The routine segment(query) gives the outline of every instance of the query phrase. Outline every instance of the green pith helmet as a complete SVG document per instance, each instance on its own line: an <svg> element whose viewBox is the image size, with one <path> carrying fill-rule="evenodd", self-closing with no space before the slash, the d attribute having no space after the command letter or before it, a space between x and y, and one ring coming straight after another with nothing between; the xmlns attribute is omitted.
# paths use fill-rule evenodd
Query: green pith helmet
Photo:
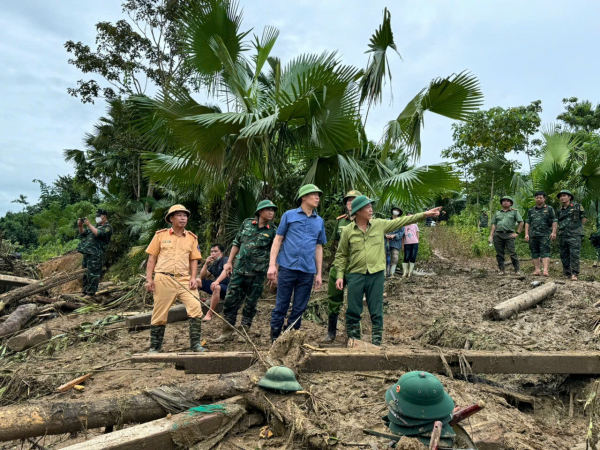
<svg viewBox="0 0 600 450"><path fill-rule="evenodd" d="M450 396L446 393L443 386L438 378L428 372L418 371L415 371L404 374L393 387L393 398L397 411L401 412L406 417L418 419L435 419L444 418L452 412L454 408L454 402Z"/></svg>
<svg viewBox="0 0 600 450"><path fill-rule="evenodd" d="M262 200L258 205L256 210L255 215L258 215L259 211L266 208L273 208L276 210L279 208L271 201L267 199L266 200Z"/></svg>
<svg viewBox="0 0 600 450"><path fill-rule="evenodd" d="M268 369L268 370L262 379L258 383L259 386L267 389L285 391L294 392L302 390L302 388L296 380L294 372L290 369L284 366L276 366Z"/></svg>
<svg viewBox="0 0 600 450"><path fill-rule="evenodd" d="M418 435L424 437L430 437L433 430L434 425L435 421L431 421L426 425L418 427L402 427L392 423L389 424L389 428L393 433L397 435L414 436ZM443 424L442 430L441 437L448 438L452 438L456 437L456 434L448 423Z"/></svg>
<svg viewBox="0 0 600 450"><path fill-rule="evenodd" d="M385 416L384 421L394 422L398 425L406 427L422 426L423 425L432 422L431 419L417 419L408 417L404 415L404 412L399 409L398 402L396 399L395 394L396 385L392 385L386 393L385 398L389 407L388 414ZM452 417L449 413L446 417L435 419L440 421L444 424L448 423Z"/></svg>
<svg viewBox="0 0 600 450"><path fill-rule="evenodd" d="M322 193L322 192L316 185L312 184L308 184L300 187L300 188L297 195L296 200L300 200L303 196L308 194L317 192L318 193Z"/></svg>
<svg viewBox="0 0 600 450"><path fill-rule="evenodd" d="M509 200L511 202L511 206L514 205L514 201L512 197L508 196L503 196L500 200L500 204L502 204L503 200Z"/></svg>
<svg viewBox="0 0 600 450"><path fill-rule="evenodd" d="M569 195L572 201L574 198L574 197L570 190L563 189L557 194L557 198L561 199L560 198L560 195L564 193Z"/></svg>
<svg viewBox="0 0 600 450"><path fill-rule="evenodd" d="M349 198L353 197L355 198L362 195L362 193L356 190L351 190L347 192L343 199L343 204L345 205L348 199Z"/></svg>
<svg viewBox="0 0 600 450"><path fill-rule="evenodd" d="M351 208L351 215L355 215L357 211L366 206L375 202L375 200L370 199L366 196L362 195L357 197L352 201Z"/></svg>

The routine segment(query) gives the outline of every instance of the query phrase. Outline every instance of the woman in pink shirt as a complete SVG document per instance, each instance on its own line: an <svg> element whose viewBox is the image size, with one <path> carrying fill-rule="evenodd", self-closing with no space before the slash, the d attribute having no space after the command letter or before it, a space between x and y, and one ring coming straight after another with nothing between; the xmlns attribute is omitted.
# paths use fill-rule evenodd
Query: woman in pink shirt
<svg viewBox="0 0 600 450"><path fill-rule="evenodd" d="M417 256L419 243L419 229L417 224L404 226L404 235L402 239L402 248L404 253L403 268L403 277L410 277L413 271Z"/></svg>

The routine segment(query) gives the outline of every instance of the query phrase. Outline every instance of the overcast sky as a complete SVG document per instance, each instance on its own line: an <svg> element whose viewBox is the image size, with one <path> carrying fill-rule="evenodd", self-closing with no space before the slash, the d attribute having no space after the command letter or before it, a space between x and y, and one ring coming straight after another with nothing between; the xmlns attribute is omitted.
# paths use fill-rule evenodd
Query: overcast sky
<svg viewBox="0 0 600 450"><path fill-rule="evenodd" d="M337 49L346 63L362 67L366 65L367 57L364 53L370 36L381 21L383 8L387 5L392 15L392 24L402 61L395 55L391 55L394 103L390 105L389 84L384 102L370 113L367 128L369 138L378 140L387 121L395 118L410 99L433 78L469 69L479 78L485 97L484 108L517 106L541 99L543 123L553 122L562 110L561 98L574 96L600 102L600 63L598 55L600 4L597 0L567 2L555 0L456 1L306 0L240 0L244 13L243 29L253 28L260 35L265 25L277 26L281 32L273 53L286 62L297 54ZM21 206L10 202L23 193L32 203L38 199L39 190L33 179L51 183L57 176L72 173L73 167L63 161L62 149L82 147L82 136L106 110L103 101L85 105L67 94L67 88L88 77L66 63L69 57L62 45L70 39L93 45L97 21L114 21L122 18L120 0L62 0L58 2L20 0L3 3L0 19L0 100L0 216L9 210L17 211ZM451 121L430 114L425 117L422 164L440 162L440 152L451 144Z"/></svg>

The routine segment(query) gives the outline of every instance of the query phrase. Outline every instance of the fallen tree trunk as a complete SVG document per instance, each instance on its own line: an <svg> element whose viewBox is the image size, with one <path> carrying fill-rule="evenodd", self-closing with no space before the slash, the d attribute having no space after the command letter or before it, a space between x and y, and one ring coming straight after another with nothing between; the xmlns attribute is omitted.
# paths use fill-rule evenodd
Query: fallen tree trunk
<svg viewBox="0 0 600 450"><path fill-rule="evenodd" d="M39 280L30 279L10 275L0 274L0 285L17 286L27 286L35 283Z"/></svg>
<svg viewBox="0 0 600 450"><path fill-rule="evenodd" d="M47 305L50 305L58 303L63 310L72 311L81 307L85 306L83 303L79 304L67 301L61 299L63 298L62 294L60 298L55 298L43 297L37 296L30 300L28 299L23 299L19 300L19 304L35 303Z"/></svg>
<svg viewBox="0 0 600 450"><path fill-rule="evenodd" d="M24 350L49 339L52 337L52 331L43 326L32 328L18 335L14 336L8 340L7 345L9 349L16 352Z"/></svg>
<svg viewBox="0 0 600 450"><path fill-rule="evenodd" d="M486 314L487 316L497 320L503 320L509 318L514 314L527 309L539 303L555 293L557 287L555 283L550 282L523 294L505 301L495 306Z"/></svg>
<svg viewBox="0 0 600 450"><path fill-rule="evenodd" d="M40 293L54 287L56 287L79 278L82 278L87 269L81 269L74 272L58 274L52 277L46 278L33 284L16 289L0 295L0 303L5 306L15 302L23 298Z"/></svg>
<svg viewBox="0 0 600 450"><path fill-rule="evenodd" d="M163 418L169 413L155 398L147 393L139 391L128 396L108 397L85 401L70 402L66 401L41 403L36 405L23 405L0 408L0 441L5 441L45 435L69 433L120 424L143 423ZM254 385L248 376L236 374L235 378L227 377L204 384L195 381L175 386L187 400L200 403L213 400L233 397L250 391Z"/></svg>
<svg viewBox="0 0 600 450"><path fill-rule="evenodd" d="M33 317L37 315L38 311L38 307L32 303L20 306L8 316L8 317L0 326L0 337L2 337L17 332Z"/></svg>

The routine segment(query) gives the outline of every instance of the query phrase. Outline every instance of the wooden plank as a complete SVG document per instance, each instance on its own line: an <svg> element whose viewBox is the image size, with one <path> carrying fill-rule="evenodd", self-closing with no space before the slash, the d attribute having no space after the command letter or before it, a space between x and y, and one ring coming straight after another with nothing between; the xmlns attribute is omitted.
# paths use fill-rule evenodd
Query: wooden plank
<svg viewBox="0 0 600 450"><path fill-rule="evenodd" d="M13 276L9 275L0 274L0 285L17 286L25 286L36 283L38 280Z"/></svg>
<svg viewBox="0 0 600 450"><path fill-rule="evenodd" d="M444 353L445 358L454 373L460 373L459 354L470 363L473 373L569 374L580 374L595 375L600 374L600 352L527 352L515 353L509 352L467 351L461 352L449 351ZM445 373L445 369L438 352L426 350L396 349L387 352L369 353L350 351L346 349L327 349L327 352L313 352L300 369L305 372L351 371L420 370L436 373ZM227 373L245 370L255 360L251 352L210 352L202 354L190 353L133 355L132 362L165 362L176 363L176 367L182 369L191 374L204 374Z"/></svg>
<svg viewBox="0 0 600 450"><path fill-rule="evenodd" d="M145 313L129 317L127 317L125 325L131 330L138 328L143 328L149 326L151 321L152 313ZM187 312L184 305L181 304L171 307L168 314L167 323L177 322L187 320L188 318ZM219 313L222 311L222 301L217 307L215 311ZM207 307L201 302L202 309L204 314L208 311Z"/></svg>
<svg viewBox="0 0 600 450"><path fill-rule="evenodd" d="M67 391L74 387L83 383L87 380L93 376L93 374L92 373L88 373L62 385L57 388L56 391L62 393Z"/></svg>

